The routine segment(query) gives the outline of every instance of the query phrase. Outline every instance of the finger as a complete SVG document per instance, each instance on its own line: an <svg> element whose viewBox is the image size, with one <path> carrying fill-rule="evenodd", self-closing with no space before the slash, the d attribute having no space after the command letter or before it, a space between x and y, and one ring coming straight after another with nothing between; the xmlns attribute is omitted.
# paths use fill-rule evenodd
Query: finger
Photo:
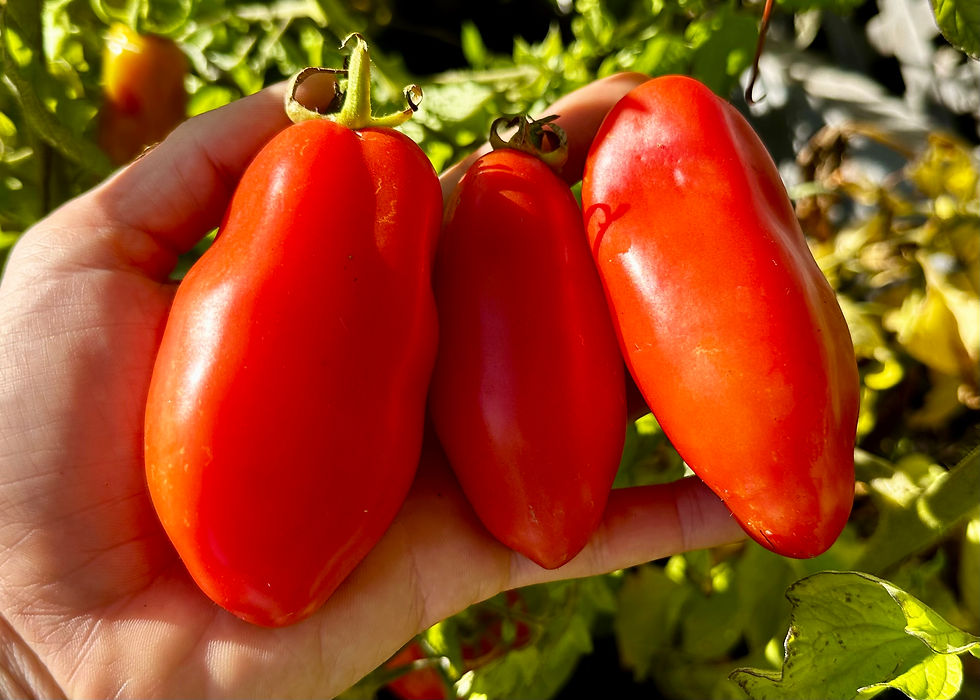
<svg viewBox="0 0 980 700"><path fill-rule="evenodd" d="M720 499L698 477L690 477L666 484L612 490L603 521L583 551L564 566L554 570L545 570L525 558L517 556L511 570L511 587L517 587L548 581L602 574L688 551L737 542L747 536Z"/></svg>
<svg viewBox="0 0 980 700"><path fill-rule="evenodd" d="M683 552L740 541L747 537L720 499L696 476L669 483L612 490L602 522L582 552L564 566L549 571L502 545L485 529L465 497L441 448L431 438L427 443L413 489L396 523L353 576L358 580L368 571L388 580L397 567L408 565L411 570L396 579L400 609L418 611L419 630L499 591L543 582L603 574ZM413 552L406 562L405 552Z"/></svg>
<svg viewBox="0 0 980 700"><path fill-rule="evenodd" d="M566 182L573 184L581 179L588 150L604 117L620 98L633 88L649 79L646 75L638 73L621 73L597 81L561 97L540 115L532 115L538 117L554 114L560 116L555 122L567 133L569 156L559 173ZM448 200L449 195L468 168L482 155L492 150L487 142L441 175L444 199Z"/></svg>

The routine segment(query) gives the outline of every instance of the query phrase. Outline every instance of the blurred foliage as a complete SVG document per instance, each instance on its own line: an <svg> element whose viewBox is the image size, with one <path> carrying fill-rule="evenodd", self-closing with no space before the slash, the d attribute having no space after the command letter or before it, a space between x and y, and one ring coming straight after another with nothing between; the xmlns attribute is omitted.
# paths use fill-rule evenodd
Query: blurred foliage
<svg viewBox="0 0 980 700"><path fill-rule="evenodd" d="M620 696L629 691L662 698L867 697L883 691L922 699L980 694L975 634L980 633L980 344L980 182L975 134L939 131L912 146L877 126L846 120L807 134L793 169L799 176L791 192L815 257L836 290L857 350L862 386L855 509L844 535L828 553L807 562L781 558L752 543L687 553L605 576L523 589L519 606L499 595L433 627L418 639L430 659L423 659L460 697L571 697L589 684L575 672L600 646L614 645L618 667L603 671L595 695ZM207 111L287 77L306 65L340 66L342 38L357 30L372 40L376 100L398 102L403 84L418 82L425 92L421 110L404 128L440 170L484 140L492 117L525 111L537 116L558 97L597 78L623 70L691 74L734 101L753 54L763 2L729 0L518 0L475 3L396 0L282 0L266 3L231 0L0 0L0 262L21 232L62 202L99 182L113 167L96 145L104 36L113 21L175 39L189 59L189 116ZM670 481L690 472L649 414L630 426L617 486ZM878 0L777 0L778 32L809 52L823 20L876 11ZM977 4L962 0L931 0L938 27L965 54L977 56ZM882 176L854 154L871 142L903 164ZM361 698L389 693L383 683L401 670L386 668L366 678L344 697ZM462 650L492 627L495 650L474 663ZM853 630L858 615L868 618L868 630ZM799 122L781 125L799 139ZM515 637L516 627L531 630L528 639Z"/></svg>

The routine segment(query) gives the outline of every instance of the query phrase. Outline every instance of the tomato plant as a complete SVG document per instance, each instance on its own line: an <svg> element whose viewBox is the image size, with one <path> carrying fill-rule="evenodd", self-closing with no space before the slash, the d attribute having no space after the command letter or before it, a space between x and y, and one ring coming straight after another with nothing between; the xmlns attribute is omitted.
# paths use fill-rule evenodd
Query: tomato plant
<svg viewBox="0 0 980 700"><path fill-rule="evenodd" d="M626 420L623 366L596 271L589 254L577 204L569 189L539 156L507 146L496 135L497 123L491 128L498 148L469 167L447 205L446 221L437 254L434 280L440 323L440 345L429 397L434 426L465 492L484 524L500 541L545 567L559 567L581 550L599 522L622 453ZM544 125L523 120L515 140L528 143L544 141ZM550 151L547 159L564 151Z"/></svg>
<svg viewBox="0 0 980 700"><path fill-rule="evenodd" d="M825 551L838 537L850 513L854 488L853 453L858 406L858 374L850 336L834 293L812 257L777 170L766 149L742 115L695 79L671 76L649 80L625 96L605 118L587 158L581 199L589 235L630 371L667 436L689 465L726 503L745 530L763 545L788 556L809 557Z"/></svg>
<svg viewBox="0 0 980 700"><path fill-rule="evenodd" d="M459 644L460 673L480 668L531 642L533 631L527 619L527 612L521 592L510 589L502 595L505 607L494 600L475 605L456 631ZM431 666L410 667L416 662L427 660L432 664L437 659L427 654L419 638L415 638L395 654L383 667L387 670L403 673L386 684L387 689L404 700L441 700L451 696L447 694L449 678Z"/></svg>
<svg viewBox="0 0 980 700"><path fill-rule="evenodd" d="M410 110L390 118L370 117L367 45L356 36L345 106L331 119L311 118L288 127L262 149L241 179L215 243L190 270L177 291L153 373L146 413L146 468L151 496L163 525L192 576L213 600L237 615L265 626L296 622L317 609L385 531L407 492L420 455L426 390L436 348L436 312L429 278L443 202L433 167L411 139L387 127L408 116Z"/></svg>
<svg viewBox="0 0 980 700"><path fill-rule="evenodd" d="M816 559L788 560L752 543L685 553L613 574L533 587L525 596L535 620L535 638L525 647L468 672L456 692L473 697L624 697L644 694L674 700L732 697L746 691L753 697L843 697L880 682L919 698L980 697L980 660L946 642L935 645L933 620L843 594L837 576L808 578L819 569L868 573L889 580L966 632L980 633L980 520L976 508L980 403L977 375L980 276L976 72L975 0L800 0L776 4L777 40L769 43L757 103L745 104L739 94L759 34L761 3L601 0L547 4L552 15L534 27L503 0L475 3L449 2L447 12L421 15L413 3L104 2L7 3L0 15L0 263L20 234L48 212L111 173L112 164L96 142L103 100L102 51L111 21L175 39L190 62L188 115L204 112L287 77L305 65L339 65L341 39L354 30L374 38L372 74L381 100L423 77L414 72L420 50L429 54L425 107L399 129L417 141L438 170L471 153L495 115L537 110L592 80L620 71L692 75L746 114L780 167L814 255L837 295L854 339L861 380L855 504L846 530L830 550ZM617 485L661 483L684 473L684 463L628 382L631 420ZM467 610L425 632L428 651L458 661L460 633L475 612ZM865 650L902 651L913 655L866 675L879 656ZM364 698L381 685L372 676L341 697ZM386 439L385 424L370 427L369 454ZM451 61L436 35L461 50L466 65ZM930 30L929 3L950 46ZM830 634L839 642L829 651L818 644ZM947 679L943 693L929 685L930 679ZM908 80L925 70L933 80ZM854 626L857 613L873 624ZM791 626L794 643L782 646Z"/></svg>
<svg viewBox="0 0 980 700"><path fill-rule="evenodd" d="M429 667L410 668L387 684L387 688L398 697L404 700L444 700L447 696L446 685L439 671ZM415 662L428 658L418 641L413 640L392 657L384 666L391 669L404 669Z"/></svg>
<svg viewBox="0 0 980 700"><path fill-rule="evenodd" d="M100 111L99 143L113 161L118 164L127 162L147 146L160 141L185 118L188 99L184 81L188 71L188 61L179 46L172 39L150 34L141 34L120 23L114 23L108 30L104 46L102 72L104 102Z"/></svg>

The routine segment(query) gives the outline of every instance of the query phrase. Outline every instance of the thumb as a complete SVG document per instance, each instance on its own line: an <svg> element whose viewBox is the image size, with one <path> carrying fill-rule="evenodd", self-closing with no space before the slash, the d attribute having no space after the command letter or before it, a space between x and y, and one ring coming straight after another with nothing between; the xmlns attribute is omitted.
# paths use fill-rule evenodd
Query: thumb
<svg viewBox="0 0 980 700"><path fill-rule="evenodd" d="M191 248L204 234L218 225L244 169L267 141L290 124L283 106L285 84L279 83L252 95L190 119L178 126L165 140L91 190L62 206L25 233L11 257L11 268L26 258L68 268L137 269L155 278L165 278L172 269L179 254ZM315 107L333 98L333 87L322 80L304 82L300 100Z"/></svg>

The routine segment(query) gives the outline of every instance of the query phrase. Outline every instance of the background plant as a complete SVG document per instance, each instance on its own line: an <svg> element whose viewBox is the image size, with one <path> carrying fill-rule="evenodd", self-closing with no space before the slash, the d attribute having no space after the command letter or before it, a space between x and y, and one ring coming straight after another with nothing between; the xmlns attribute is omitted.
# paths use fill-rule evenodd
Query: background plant
<svg viewBox="0 0 980 700"><path fill-rule="evenodd" d="M97 145L103 39L112 21L175 39L188 58L189 115L209 110L311 65L340 66L340 40L353 30L365 33L373 43L377 99L398 101L404 84L418 81L426 92L421 111L405 128L440 169L484 140L492 117L524 110L536 115L559 95L618 70L695 75L746 112L780 166L815 256L839 295L859 357L862 386L855 509L844 535L829 552L811 561L784 560L751 543L683 554L611 575L522 589L519 605L501 595L428 629L419 640L427 656L413 665L436 670L448 693L474 697L561 697L593 690L595 695L676 698L849 697L904 694L917 698L971 697L980 693L980 468L980 63L980 5L966 0L785 0L777 1L752 106L742 97L758 34L763 3L731 0L619 0L451 2L292 0L264 3L229 0L0 0L0 259L26 228L60 203L103 179L113 167ZM631 425L617 484L624 485L672 480L688 471L650 415ZM410 668L387 667L366 678L348 697L387 696L386 681ZM473 659L474 640L490 638L493 648Z"/></svg>

